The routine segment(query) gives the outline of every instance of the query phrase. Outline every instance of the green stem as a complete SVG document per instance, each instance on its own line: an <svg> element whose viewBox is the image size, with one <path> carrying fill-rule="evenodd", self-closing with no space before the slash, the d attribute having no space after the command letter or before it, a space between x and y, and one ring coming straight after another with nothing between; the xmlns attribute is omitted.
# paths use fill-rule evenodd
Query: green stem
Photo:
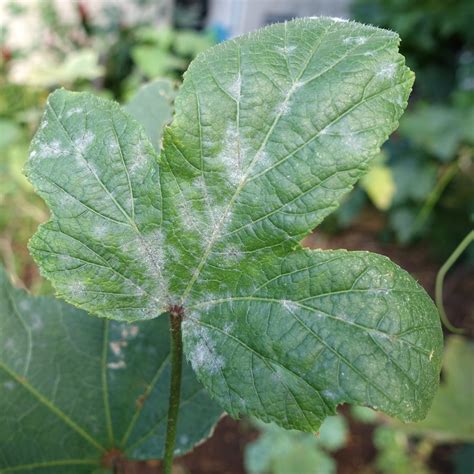
<svg viewBox="0 0 474 474"><path fill-rule="evenodd" d="M173 308L170 312L171 357L171 378L167 425L165 449L163 463L163 474L171 474L172 472L174 450L176 438L180 399L182 371L182 353L183 355L181 326L182 318L182 308Z"/></svg>
<svg viewBox="0 0 474 474"><path fill-rule="evenodd" d="M465 237L442 266L437 274L435 288L435 300L440 314L441 320L446 328L452 332L457 333L463 333L463 330L452 325L449 320L446 314L443 303L443 286L445 275L458 259L464 251L474 240L474 230L472 230Z"/></svg>
<svg viewBox="0 0 474 474"><path fill-rule="evenodd" d="M438 202L445 189L450 182L458 172L459 168L458 162L456 161L448 166L444 171L441 176L434 188L430 193L427 199L422 208L418 214L416 218L415 224L415 232L421 229L421 228L429 216L437 202Z"/></svg>

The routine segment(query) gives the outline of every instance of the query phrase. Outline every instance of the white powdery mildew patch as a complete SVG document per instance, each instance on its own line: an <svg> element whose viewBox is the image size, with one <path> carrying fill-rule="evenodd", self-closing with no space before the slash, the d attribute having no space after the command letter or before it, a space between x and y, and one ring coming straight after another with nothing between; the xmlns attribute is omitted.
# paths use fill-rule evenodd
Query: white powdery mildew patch
<svg viewBox="0 0 474 474"><path fill-rule="evenodd" d="M244 178L242 149L241 149L239 133L235 124L233 123L228 124L224 135L222 148L217 158L224 166L228 180L234 185L238 185L242 180Z"/></svg>
<svg viewBox="0 0 474 474"><path fill-rule="evenodd" d="M109 136L111 137L107 137L107 139L105 143L107 151L107 153L112 154L118 154L119 150L119 146L118 142L115 137L116 136Z"/></svg>
<svg viewBox="0 0 474 474"><path fill-rule="evenodd" d="M342 400L340 390L335 390L335 391L327 389L327 390L322 391L321 394L324 398L333 402L336 403L340 402Z"/></svg>
<svg viewBox="0 0 474 474"><path fill-rule="evenodd" d="M166 248L166 260L171 262L173 263L179 260L181 256L181 252L180 251L176 246L169 244Z"/></svg>
<svg viewBox="0 0 474 474"><path fill-rule="evenodd" d="M363 36L359 36L355 37L348 37L344 38L343 42L344 44L353 45L357 45L357 46L365 44L367 42L367 38Z"/></svg>
<svg viewBox="0 0 474 474"><path fill-rule="evenodd" d="M392 271L388 271L382 274L377 268L370 268L358 282L357 287L360 288L372 288L372 291L379 293L382 291L393 288L395 281L395 273Z"/></svg>
<svg viewBox="0 0 474 474"><path fill-rule="evenodd" d="M282 386L283 390L288 391L288 387L292 385L291 379L288 379L289 375L287 370L283 367L278 365L274 365L273 367L272 365L272 371L270 376L273 381L277 384L283 385Z"/></svg>
<svg viewBox="0 0 474 474"><path fill-rule="evenodd" d="M281 304L285 310L292 312L296 311L299 307L297 303L291 300L280 300Z"/></svg>
<svg viewBox="0 0 474 474"><path fill-rule="evenodd" d="M151 279L157 283L159 293L158 298L165 298L168 294L168 281L164 273L165 261L165 241L164 236L161 230L157 228L146 234L139 234L132 240L125 245L122 249L127 253L134 253L142 264L144 271Z"/></svg>
<svg viewBox="0 0 474 474"><path fill-rule="evenodd" d="M391 290L389 289L369 289L367 292L367 294L375 296L386 296L390 294Z"/></svg>
<svg viewBox="0 0 474 474"><path fill-rule="evenodd" d="M286 115L290 109L290 107L287 101L285 101L277 107L277 111L280 116Z"/></svg>
<svg viewBox="0 0 474 474"><path fill-rule="evenodd" d="M254 172L251 174L258 174L265 171L273 165L273 161L270 154L263 150L261 150L258 154L255 159L256 161L254 168Z"/></svg>
<svg viewBox="0 0 474 474"><path fill-rule="evenodd" d="M276 49L277 51L285 55L289 55L290 54L295 50L296 50L296 46L294 45L287 45L283 47L277 46Z"/></svg>
<svg viewBox="0 0 474 474"><path fill-rule="evenodd" d="M164 246L164 237L160 229L156 229L146 234L138 234L131 240L123 246L123 251L126 253L136 253L141 261L143 262L147 273L151 276L156 276L160 274L164 263L163 244Z"/></svg>
<svg viewBox="0 0 474 474"><path fill-rule="evenodd" d="M213 375L225 367L225 363L224 358L217 353L216 342L209 329L208 329L189 319L183 322L183 332L188 340L188 344L191 348L189 359L194 370L198 373L209 375Z"/></svg>
<svg viewBox="0 0 474 474"><path fill-rule="evenodd" d="M74 141L74 145L77 151L80 155L84 155L90 146L93 142L95 138L95 134L91 131L87 130L82 137L76 138Z"/></svg>
<svg viewBox="0 0 474 474"><path fill-rule="evenodd" d="M396 69L397 68L396 64L390 63L391 64L387 64L380 68L376 74L377 77L384 79L391 79L395 77Z"/></svg>
<svg viewBox="0 0 474 474"><path fill-rule="evenodd" d="M329 125L320 130L317 134L318 137L328 135L331 128L331 125Z"/></svg>
<svg viewBox="0 0 474 474"><path fill-rule="evenodd" d="M205 313L209 311L212 307L214 301L222 297L222 295L217 295L211 292L203 292L200 299L199 307L201 312ZM197 311L193 311L190 315L191 320L199 321L201 317L201 313Z"/></svg>
<svg viewBox="0 0 474 474"><path fill-rule="evenodd" d="M185 227L197 229L200 234L208 234L210 224L215 227L221 216L223 211L220 207L216 205L210 194L205 180L203 176L197 176L192 182L192 186L197 192L199 198L203 200L206 216L207 214L208 221L204 222L195 217L195 214L186 200L181 203L180 207L185 209L187 224L185 222Z"/></svg>
<svg viewBox="0 0 474 474"><path fill-rule="evenodd" d="M341 144L349 153L353 153L360 154L364 151L366 146L366 142L361 134L351 133L341 135L337 138L340 138Z"/></svg>
<svg viewBox="0 0 474 474"><path fill-rule="evenodd" d="M66 113L66 118L70 118L73 115L77 114L81 114L83 113L83 109L80 107L75 107L71 109Z"/></svg>
<svg viewBox="0 0 474 474"><path fill-rule="evenodd" d="M236 78L229 87L228 90L229 94L237 101L240 101L241 89L241 75L239 72Z"/></svg>
<svg viewBox="0 0 474 474"><path fill-rule="evenodd" d="M80 282L74 282L67 285L66 290L74 299L81 299L85 296L86 292L86 288L84 284Z"/></svg>
<svg viewBox="0 0 474 474"><path fill-rule="evenodd" d="M225 264L230 264L234 265L239 262L244 258L245 254L235 245L229 245L223 250L215 252L215 255L219 261L221 258Z"/></svg>
<svg viewBox="0 0 474 474"><path fill-rule="evenodd" d="M290 111L291 107L291 106L290 102L292 97L295 92L296 91L304 85L304 82L298 81L297 81L293 83L292 84L288 91L285 99L282 103L277 106L276 111L279 116L281 116L285 115Z"/></svg>
<svg viewBox="0 0 474 474"><path fill-rule="evenodd" d="M159 229L154 229L151 233L143 235L143 237L140 241L140 245L139 247L141 252L146 255L149 260L149 264L155 267L162 267L164 263L163 255L162 254L162 250L164 243L164 237L162 231Z"/></svg>
<svg viewBox="0 0 474 474"><path fill-rule="evenodd" d="M219 230L219 233L222 235L226 229L229 223L228 219L224 219L228 216L229 210L226 204L215 204L208 207L208 213L210 217L210 220L213 224L213 230ZM207 234L210 239L211 234Z"/></svg>
<svg viewBox="0 0 474 474"><path fill-rule="evenodd" d="M36 158L34 157L43 158L55 158L60 156L63 154L64 150L61 144L58 140L54 140L49 143L37 142L37 148L30 153L30 158Z"/></svg>
<svg viewBox="0 0 474 474"><path fill-rule="evenodd" d="M44 119L43 120L40 125L39 128L39 130L42 130L47 127L49 123L48 120Z"/></svg>
<svg viewBox="0 0 474 474"><path fill-rule="evenodd" d="M62 255L57 255L57 260L59 264L60 262L62 266L66 268L77 266L78 262L78 259L72 256L64 254L60 254Z"/></svg>
<svg viewBox="0 0 474 474"><path fill-rule="evenodd" d="M223 328L223 332L227 334L229 334L231 333L234 326L234 323L232 322L226 322Z"/></svg>
<svg viewBox="0 0 474 474"><path fill-rule="evenodd" d="M109 236L110 235L115 235L110 227L110 226L105 223L101 223L93 226L90 230L93 236L95 237L100 241Z"/></svg>
<svg viewBox="0 0 474 474"><path fill-rule="evenodd" d="M128 170L130 175L133 176L140 174L147 168L149 161L148 155L141 141L140 143L134 146L133 151L133 162L129 166Z"/></svg>

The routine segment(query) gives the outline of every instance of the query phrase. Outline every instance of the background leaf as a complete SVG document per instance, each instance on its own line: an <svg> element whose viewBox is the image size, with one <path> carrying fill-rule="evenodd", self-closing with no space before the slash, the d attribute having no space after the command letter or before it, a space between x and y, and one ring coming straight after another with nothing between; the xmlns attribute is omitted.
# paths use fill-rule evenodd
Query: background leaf
<svg viewBox="0 0 474 474"><path fill-rule="evenodd" d="M141 87L125 106L125 110L129 113L144 127L145 131L156 151L159 152L163 130L165 125L171 121L173 110L173 103L175 95L175 91L172 82L168 80L159 79Z"/></svg>
<svg viewBox="0 0 474 474"><path fill-rule="evenodd" d="M58 472L90 473L93 466L99 466L102 458L113 449L120 449L128 459L146 459L159 458L163 455L168 403L170 374L168 324L167 318L131 325L89 317L85 312L49 297L34 297L12 287L4 271L0 268L0 472ZM211 401L189 367L185 363L182 390L176 454L184 453L209 434L221 414L220 408Z"/></svg>
<svg viewBox="0 0 474 474"><path fill-rule="evenodd" d="M342 416L327 417L321 428L319 435L284 430L273 424L256 423L256 425L261 431L259 438L247 446L245 452L245 464L248 474L286 474L290 473L307 474L331 474L336 472L336 463L325 450L331 451L336 450L344 446L347 436L347 426L345 420Z"/></svg>
<svg viewBox="0 0 474 474"><path fill-rule="evenodd" d="M376 163L361 180L361 185L368 195L375 206L381 210L386 210L390 207L394 195L396 191L396 187L391 170L391 168L383 163Z"/></svg>

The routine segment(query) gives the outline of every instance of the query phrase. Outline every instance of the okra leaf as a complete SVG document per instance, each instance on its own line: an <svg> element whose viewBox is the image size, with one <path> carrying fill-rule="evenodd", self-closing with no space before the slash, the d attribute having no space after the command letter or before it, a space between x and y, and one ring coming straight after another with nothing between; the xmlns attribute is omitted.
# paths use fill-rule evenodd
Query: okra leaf
<svg viewBox="0 0 474 474"><path fill-rule="evenodd" d="M163 454L168 405L170 372L168 325L167 317L132 325L91 317L83 311L51 297L32 297L25 292L12 287L4 271L0 267L0 472L90 473L93 467L110 466L114 455L130 459L160 458ZM184 371L176 453L184 453L209 434L221 414L221 409L211 401L186 362Z"/></svg>
<svg viewBox="0 0 474 474"><path fill-rule="evenodd" d="M183 334L186 354L207 390L233 415L252 414L285 427L313 431L342 402L372 406L407 421L425 417L438 382L442 340L437 311L429 298L409 275L382 257L364 253L307 251L301 248L300 241L335 208L365 171L385 140L397 126L414 79L398 50L399 38L395 33L356 23L314 17L277 24L209 49L193 60L175 100L175 114L171 125L164 130L163 151L156 157L139 124L112 103L86 95L57 91L50 97L42 125L32 145L27 174L54 214L30 241L31 252L61 297L98 315L130 321L158 316L173 304L181 307L184 313ZM134 147L147 151L137 156ZM69 114L82 107L82 114Z"/></svg>
<svg viewBox="0 0 474 474"><path fill-rule="evenodd" d="M424 419L437 388L441 359L442 336L434 305L421 287L405 272L385 257L367 252L315 251L300 249L281 257L264 259L258 271L241 277L226 294L217 293L189 307L187 320L183 324L184 341L188 356L198 377L232 417L242 413L250 413L265 421L274 421L286 427L307 431L316 430L324 417L335 414L336 405L346 402L358 405L367 405L405 421Z"/></svg>

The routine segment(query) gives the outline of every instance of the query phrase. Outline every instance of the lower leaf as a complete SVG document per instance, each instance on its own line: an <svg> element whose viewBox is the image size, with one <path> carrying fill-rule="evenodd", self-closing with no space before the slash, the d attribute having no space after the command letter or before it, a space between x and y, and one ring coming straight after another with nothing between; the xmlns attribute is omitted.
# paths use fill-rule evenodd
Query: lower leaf
<svg viewBox="0 0 474 474"><path fill-rule="evenodd" d="M406 421L423 419L427 413L438 385L442 347L442 335L437 310L429 297L413 278L385 257L365 252L299 250L283 258L266 258L259 275L253 274L247 283L241 280L231 296L208 299L193 306L183 326L185 350L199 378L210 392L231 415L252 414L265 421L273 421L284 427L316 432L325 417L335 413L337 404L346 403L370 406Z"/></svg>
<svg viewBox="0 0 474 474"><path fill-rule="evenodd" d="M92 466L111 465L113 458L140 459L160 458L163 454L167 416L170 375L168 321L165 317L133 325L89 317L87 313L50 297L34 298L12 287L4 271L0 267L0 472L57 472L90 473ZM223 412L208 396L196 379L190 367L186 364L183 374L176 454L183 454L208 435Z"/></svg>

